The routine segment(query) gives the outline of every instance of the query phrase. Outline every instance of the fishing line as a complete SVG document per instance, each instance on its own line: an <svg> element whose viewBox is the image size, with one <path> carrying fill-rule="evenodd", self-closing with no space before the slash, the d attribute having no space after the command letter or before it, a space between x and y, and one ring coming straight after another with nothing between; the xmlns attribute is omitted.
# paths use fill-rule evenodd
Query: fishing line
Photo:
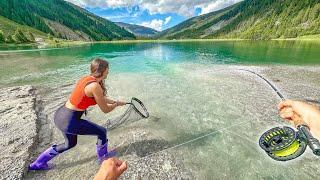
<svg viewBox="0 0 320 180"><path fill-rule="evenodd" d="M166 151L180 147L193 142L197 141L206 137L214 134L221 131L229 129L233 127L234 127L238 126L242 124L249 123L249 121L242 121L242 122L232 125L229 126L225 128L220 128L222 129L215 130L205 135L192 139L176 145L169 148L164 149L151 154L138 158L141 159L154 155L161 153L165 151Z"/></svg>

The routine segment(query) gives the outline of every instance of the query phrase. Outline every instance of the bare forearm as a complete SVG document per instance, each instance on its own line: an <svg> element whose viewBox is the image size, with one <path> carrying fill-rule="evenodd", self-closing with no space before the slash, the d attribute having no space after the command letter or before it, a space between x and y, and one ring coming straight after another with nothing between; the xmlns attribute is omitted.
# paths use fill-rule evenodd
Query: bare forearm
<svg viewBox="0 0 320 180"><path fill-rule="evenodd" d="M116 103L116 101L106 96L104 98L107 103L108 104L112 104Z"/></svg>
<svg viewBox="0 0 320 180"><path fill-rule="evenodd" d="M104 113L108 113L115 109L117 106L117 104L115 103L113 104L107 104L105 109L103 111Z"/></svg>

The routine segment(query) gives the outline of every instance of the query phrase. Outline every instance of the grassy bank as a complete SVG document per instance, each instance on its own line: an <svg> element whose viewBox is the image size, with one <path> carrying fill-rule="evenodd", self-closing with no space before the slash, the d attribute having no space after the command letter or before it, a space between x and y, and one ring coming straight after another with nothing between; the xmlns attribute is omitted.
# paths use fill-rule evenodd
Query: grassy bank
<svg viewBox="0 0 320 180"><path fill-rule="evenodd" d="M51 40L49 39L44 39L46 40L42 43L36 43L14 44L0 44L0 45L5 46L39 46L40 48L45 47L45 48L62 47L77 46L87 44L109 43L158 43L179 42L213 42L234 41L252 41L249 39L176 39L172 40L166 39L160 39L138 40L125 40L103 41L95 41L91 42L81 41L75 41L60 39L55 38ZM320 42L320 34L318 35L313 35L305 36L294 38L285 38L273 39L269 41L311 41Z"/></svg>
<svg viewBox="0 0 320 180"><path fill-rule="evenodd" d="M273 39L276 40L295 40L310 41L319 41L320 43L320 34L316 34L318 35L311 35L303 36L295 38L289 38L285 39L287 38L281 39Z"/></svg>

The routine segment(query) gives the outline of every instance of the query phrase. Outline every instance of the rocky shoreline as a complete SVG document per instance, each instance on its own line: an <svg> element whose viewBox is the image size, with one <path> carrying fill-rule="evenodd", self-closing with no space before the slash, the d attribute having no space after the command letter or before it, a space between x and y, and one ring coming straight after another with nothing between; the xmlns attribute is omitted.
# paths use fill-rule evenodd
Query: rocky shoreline
<svg viewBox="0 0 320 180"><path fill-rule="evenodd" d="M1 161L0 168L0 179L21 179L27 171L27 164L31 155L31 154L37 145L38 133L40 122L40 110L38 104L42 102L36 97L36 89L31 86L21 86L19 87L5 88L1 89L0 106L0 135L1 133L0 148L1 153L0 156Z"/></svg>

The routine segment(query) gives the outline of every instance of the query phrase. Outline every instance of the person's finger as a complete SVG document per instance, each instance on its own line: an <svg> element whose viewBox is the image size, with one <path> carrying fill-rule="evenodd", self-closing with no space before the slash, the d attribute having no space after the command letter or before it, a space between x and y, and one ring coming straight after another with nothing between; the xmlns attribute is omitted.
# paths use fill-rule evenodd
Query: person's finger
<svg viewBox="0 0 320 180"><path fill-rule="evenodd" d="M292 120L292 115L290 114L281 114L280 117L287 120Z"/></svg>
<svg viewBox="0 0 320 180"><path fill-rule="evenodd" d="M125 161L123 162L122 163L118 168L119 173L122 174L127 168L127 162Z"/></svg>
<svg viewBox="0 0 320 180"><path fill-rule="evenodd" d="M290 119L292 116L292 114L285 113L281 113L280 116L281 118L286 119Z"/></svg>
<svg viewBox="0 0 320 180"><path fill-rule="evenodd" d="M293 102L292 100L285 100L281 102L278 104L278 109L280 110L286 107L291 106L292 106Z"/></svg>
<svg viewBox="0 0 320 180"><path fill-rule="evenodd" d="M115 158L114 161L116 164L116 166L120 166L123 162L120 160Z"/></svg>
<svg viewBox="0 0 320 180"><path fill-rule="evenodd" d="M281 109L279 113L280 117L286 119L290 119L288 120L292 119L294 113L292 108L291 107L287 107L282 109Z"/></svg>

